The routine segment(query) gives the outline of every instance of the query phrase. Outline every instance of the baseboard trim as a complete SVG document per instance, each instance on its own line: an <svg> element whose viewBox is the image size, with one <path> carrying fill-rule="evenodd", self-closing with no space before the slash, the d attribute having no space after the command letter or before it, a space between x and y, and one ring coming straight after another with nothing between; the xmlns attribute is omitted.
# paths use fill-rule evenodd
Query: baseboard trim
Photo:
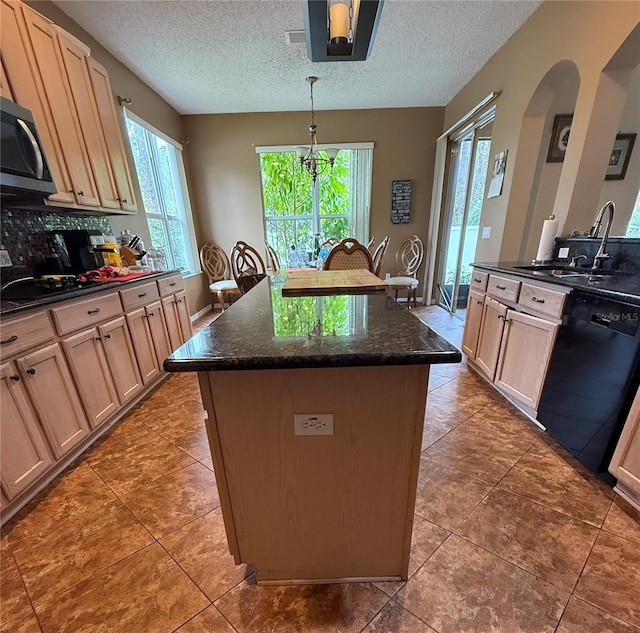
<svg viewBox="0 0 640 633"><path fill-rule="evenodd" d="M212 310L212 307L213 306L209 305L192 315L191 316L191 321L192 323Z"/></svg>

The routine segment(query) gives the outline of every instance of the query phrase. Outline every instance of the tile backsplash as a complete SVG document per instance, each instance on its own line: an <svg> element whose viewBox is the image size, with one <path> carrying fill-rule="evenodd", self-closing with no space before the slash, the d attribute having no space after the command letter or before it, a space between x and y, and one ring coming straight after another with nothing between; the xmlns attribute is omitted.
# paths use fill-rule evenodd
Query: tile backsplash
<svg viewBox="0 0 640 633"><path fill-rule="evenodd" d="M626 270L640 273L640 238L632 238L610 237L607 242L606 251L611 257L602 267L619 270ZM603 238L575 237L558 237L555 241L556 253L563 247L569 247L568 260L579 255L587 255L587 260L579 260L579 266L591 265Z"/></svg>
<svg viewBox="0 0 640 633"><path fill-rule="evenodd" d="M75 214L46 212L18 209L3 209L0 218L0 242L2 249L8 250L13 266L0 268L1 283L5 283L21 277L34 275L35 269L35 264L50 254L51 248L42 232L60 229L96 229L107 235L112 232L109 217L91 216L82 216Z"/></svg>

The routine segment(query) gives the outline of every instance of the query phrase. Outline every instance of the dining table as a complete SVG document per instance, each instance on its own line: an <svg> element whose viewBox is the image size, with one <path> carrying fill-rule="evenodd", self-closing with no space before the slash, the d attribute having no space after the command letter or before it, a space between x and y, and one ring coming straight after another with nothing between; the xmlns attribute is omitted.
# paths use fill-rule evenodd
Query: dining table
<svg viewBox="0 0 640 633"><path fill-rule="evenodd" d="M370 271L365 269L339 270L291 270L286 272L286 278L282 287L282 296L291 297L333 295L382 294L386 292L387 287L385 281Z"/></svg>

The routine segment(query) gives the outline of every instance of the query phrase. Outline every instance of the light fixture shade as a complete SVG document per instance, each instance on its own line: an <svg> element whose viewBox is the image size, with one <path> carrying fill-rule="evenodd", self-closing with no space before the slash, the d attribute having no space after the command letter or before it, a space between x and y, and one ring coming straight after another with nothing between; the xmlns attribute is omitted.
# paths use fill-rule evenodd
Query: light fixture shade
<svg viewBox="0 0 640 633"><path fill-rule="evenodd" d="M328 156L330 160L332 160L333 161L336 157L340 150L337 148L328 148L324 150Z"/></svg>
<svg viewBox="0 0 640 633"><path fill-rule="evenodd" d="M304 158L309 151L309 147L299 146L295 148L298 158Z"/></svg>
<svg viewBox="0 0 640 633"><path fill-rule="evenodd" d="M340 5L347 7L347 24L349 23L348 6L349 0L343 0L330 6L331 0L303 0L303 9L308 57L315 62L340 61L362 61L366 60L372 49L374 39L380 18L383 0L352 0L356 5L353 16L356 23L351 25L354 36L353 42L348 42L348 37L336 36L336 42L332 43L333 33L333 22L330 33L327 24L327 14L332 22L336 11L336 21L342 20L343 10Z"/></svg>

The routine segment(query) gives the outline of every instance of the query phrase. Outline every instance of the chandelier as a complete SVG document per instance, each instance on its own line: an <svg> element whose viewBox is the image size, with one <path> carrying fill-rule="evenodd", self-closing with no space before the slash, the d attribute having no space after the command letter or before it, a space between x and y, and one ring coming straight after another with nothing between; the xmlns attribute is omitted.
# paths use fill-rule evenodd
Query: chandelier
<svg viewBox="0 0 640 633"><path fill-rule="evenodd" d="M301 165L307 169L315 184L318 175L328 168L332 169L339 149L335 148L326 148L324 151L328 158L320 156L318 147L317 136L317 126L314 119L313 85L319 78L312 76L305 78L310 85L311 107L311 124L309 127L309 132L311 139L309 147L302 146L295 148Z"/></svg>

